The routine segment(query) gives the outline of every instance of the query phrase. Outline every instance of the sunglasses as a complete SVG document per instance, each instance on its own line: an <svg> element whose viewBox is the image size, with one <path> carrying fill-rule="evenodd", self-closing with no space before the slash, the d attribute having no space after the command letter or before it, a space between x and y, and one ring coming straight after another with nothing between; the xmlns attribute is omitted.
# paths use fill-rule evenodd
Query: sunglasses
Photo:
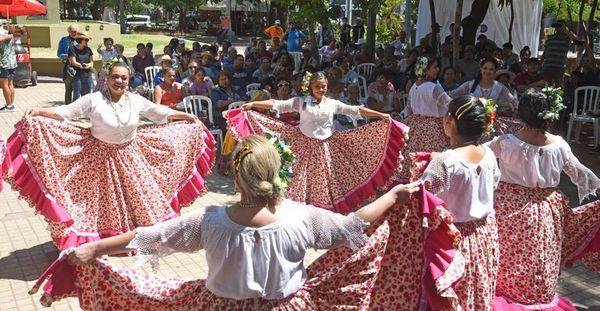
<svg viewBox="0 0 600 311"><path fill-rule="evenodd" d="M279 87L288 87L291 85L288 83L280 83L276 85Z"/></svg>
<svg viewBox="0 0 600 311"><path fill-rule="evenodd" d="M190 66L187 68L191 69L195 69L198 67L196 66Z"/></svg>

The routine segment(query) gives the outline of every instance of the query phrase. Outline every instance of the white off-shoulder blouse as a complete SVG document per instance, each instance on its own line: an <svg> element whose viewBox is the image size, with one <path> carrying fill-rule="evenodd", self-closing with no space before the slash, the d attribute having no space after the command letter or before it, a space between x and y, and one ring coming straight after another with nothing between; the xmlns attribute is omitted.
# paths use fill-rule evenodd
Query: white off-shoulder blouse
<svg viewBox="0 0 600 311"><path fill-rule="evenodd" d="M408 99L408 104L404 111L405 116L412 114L433 117L442 117L446 115L448 111L448 105L452 98L447 94L439 83L425 82L420 85L413 84L409 92Z"/></svg>
<svg viewBox="0 0 600 311"><path fill-rule="evenodd" d="M362 231L369 225L353 213L346 216L322 209L283 199L276 213L278 221L266 226L256 228L240 225L230 219L224 206L207 207L205 211L192 212L153 226L136 228L136 237L126 247L137 250L138 255L155 263L158 257L175 252L194 252L204 248L209 269L206 284L207 288L217 296L235 299L261 298L268 299L282 299L296 292L305 282L307 275L303 262L307 248L326 249L344 245L356 249L369 239Z"/></svg>
<svg viewBox="0 0 600 311"><path fill-rule="evenodd" d="M542 188L557 187L560 181L561 171L565 173L577 187L580 201L593 194L600 188L600 179L589 169L580 163L565 140L557 136L557 140L549 145L539 146L529 144L521 140L511 133L497 137L488 143L498 159L501 175L501 181L532 188Z"/></svg>
<svg viewBox="0 0 600 311"><path fill-rule="evenodd" d="M128 93L122 97L116 105L120 120L122 124L119 124L117 117L107 98L100 91L83 96L71 104L52 108L55 112L66 120L71 121L83 118L89 118L91 123L90 133L96 138L107 143L115 144L119 144L128 142L135 138L136 130L139 125L139 117L140 115L150 120L155 123L167 123L167 117L173 112L165 106L158 105L136 94Z"/></svg>
<svg viewBox="0 0 600 311"><path fill-rule="evenodd" d="M488 147L484 147L486 151L484 156L478 164L474 164L467 161L459 154L451 149L439 154L432 159L421 178L428 186L428 190L446 202L447 208L454 216L455 223L463 223L481 219L493 212L493 193L500 180L500 172L493 152Z"/></svg>
<svg viewBox="0 0 600 311"><path fill-rule="evenodd" d="M279 113L300 112L300 119L299 128L304 135L321 140L329 138L335 132L335 125L333 119L335 114L341 114L356 117L360 116L359 110L361 106L353 106L347 105L337 100L326 97L323 97L321 102L318 105L316 101L312 96L296 97L287 100L274 100L273 109L278 111Z"/></svg>

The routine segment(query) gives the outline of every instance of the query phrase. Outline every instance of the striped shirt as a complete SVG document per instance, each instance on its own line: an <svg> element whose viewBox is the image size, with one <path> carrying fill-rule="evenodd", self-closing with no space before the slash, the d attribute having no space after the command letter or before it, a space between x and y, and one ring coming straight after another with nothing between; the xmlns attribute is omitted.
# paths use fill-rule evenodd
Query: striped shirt
<svg viewBox="0 0 600 311"><path fill-rule="evenodd" d="M553 35L549 36L545 44L544 55L543 68L565 68L567 54L571 43L571 39L567 36Z"/></svg>

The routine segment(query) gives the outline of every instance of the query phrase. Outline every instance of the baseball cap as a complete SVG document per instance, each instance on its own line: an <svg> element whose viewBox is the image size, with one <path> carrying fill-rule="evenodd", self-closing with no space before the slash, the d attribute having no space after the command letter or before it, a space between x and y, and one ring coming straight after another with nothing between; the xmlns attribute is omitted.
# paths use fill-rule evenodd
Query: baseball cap
<svg viewBox="0 0 600 311"><path fill-rule="evenodd" d="M279 20L275 20L275 24L277 25L281 25L281 21Z"/></svg>

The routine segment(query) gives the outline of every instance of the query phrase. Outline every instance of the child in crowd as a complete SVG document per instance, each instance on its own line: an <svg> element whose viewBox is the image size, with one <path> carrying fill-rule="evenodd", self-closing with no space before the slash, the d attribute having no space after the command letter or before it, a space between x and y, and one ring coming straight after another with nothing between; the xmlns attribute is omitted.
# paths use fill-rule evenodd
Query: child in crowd
<svg viewBox="0 0 600 311"><path fill-rule="evenodd" d="M494 103L469 95L454 98L448 105L448 112L443 119L444 131L450 140L451 148L434 156L421 178L430 191L446 202L448 210L453 213L455 223L462 235L458 249L466 261L464 274L454 287L463 310L490 310L495 292L499 250L496 224L493 207L494 191L500 179L500 174L494 154L488 147L479 144L481 137L491 130L495 108Z"/></svg>

